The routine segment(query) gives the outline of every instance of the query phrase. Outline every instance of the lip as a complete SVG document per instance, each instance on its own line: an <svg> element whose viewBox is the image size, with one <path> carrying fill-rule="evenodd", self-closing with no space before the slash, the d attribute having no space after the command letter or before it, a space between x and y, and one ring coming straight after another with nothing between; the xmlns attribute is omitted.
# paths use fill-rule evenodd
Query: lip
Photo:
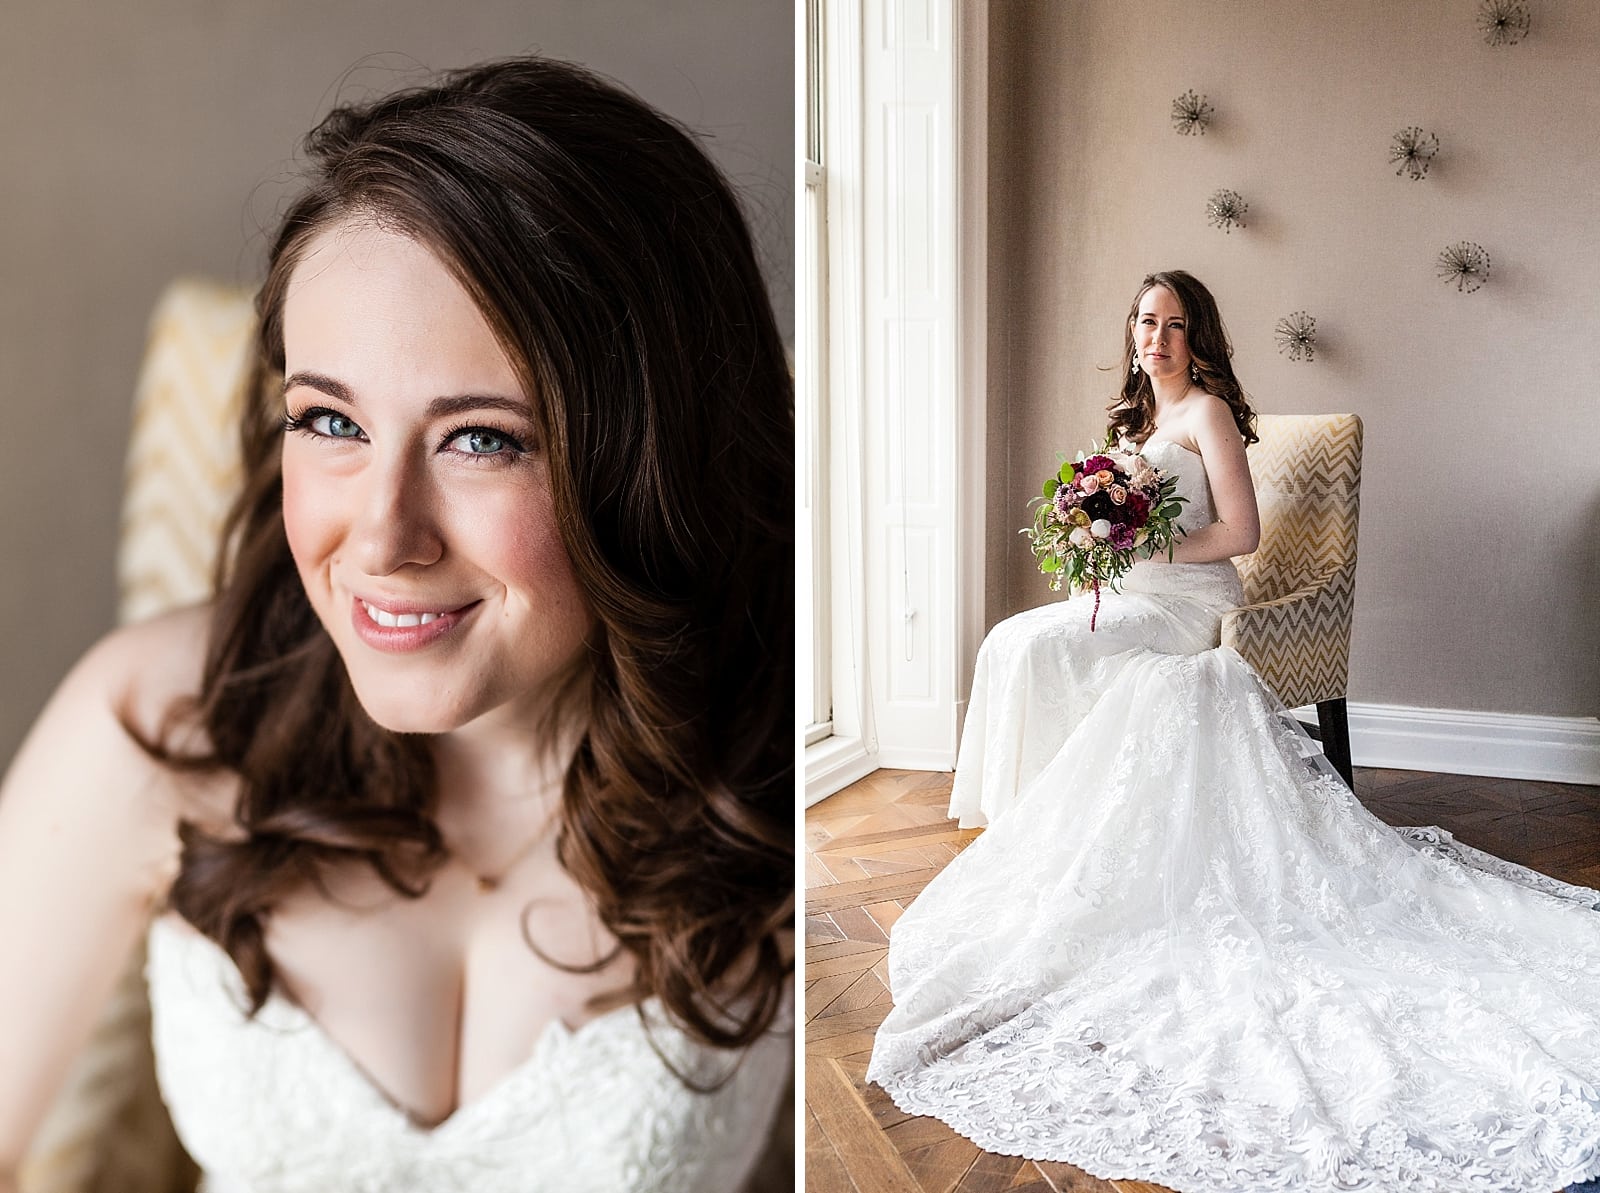
<svg viewBox="0 0 1600 1193"><path fill-rule="evenodd" d="M419 602L386 598L370 599L355 595L351 603L352 625L357 637L366 644L378 650L391 653L405 653L422 649L450 634L480 606L480 600L446 611ZM402 626L382 626L366 612L369 604L396 615L438 613L437 617L425 624Z"/></svg>

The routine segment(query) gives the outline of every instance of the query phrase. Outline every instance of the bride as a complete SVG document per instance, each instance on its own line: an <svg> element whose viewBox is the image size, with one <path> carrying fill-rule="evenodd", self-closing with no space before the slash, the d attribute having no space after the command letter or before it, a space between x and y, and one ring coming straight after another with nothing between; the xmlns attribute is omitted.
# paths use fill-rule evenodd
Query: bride
<svg viewBox="0 0 1600 1193"><path fill-rule="evenodd" d="M1091 600L1075 599L1026 612L995 626L979 654L950 808L963 824L990 827L927 886L894 927L888 963L895 1005L878 1032L868 1075L907 1113L935 1115L992 1152L1071 1162L1102 1178L1150 1180L1187 1193L1258 1193L1263 1190L1549 1193L1600 1168L1600 896L1463 847L1434 830L1393 831L1364 810L1237 653L1218 645L1221 614L1241 598L1231 558L1255 549L1259 523L1244 450L1253 418L1231 369L1228 340L1211 294L1187 273L1147 276L1129 314L1125 343L1128 372L1110 426L1178 480L1186 533L1173 555L1138 563L1089 628Z"/></svg>
<svg viewBox="0 0 1600 1193"><path fill-rule="evenodd" d="M749 1179L791 1069L792 763L792 497L769 479L792 468L792 387L779 333L735 194L690 135L632 96L575 65L528 57L449 73L430 86L335 110L307 140L312 173L272 243L243 424L245 472L216 601L113 633L72 670L22 748L0 795L0 1193L13 1190L28 1141L135 941L147 932L153 1034L163 1097L210 1193L603 1191L733 1193Z"/></svg>

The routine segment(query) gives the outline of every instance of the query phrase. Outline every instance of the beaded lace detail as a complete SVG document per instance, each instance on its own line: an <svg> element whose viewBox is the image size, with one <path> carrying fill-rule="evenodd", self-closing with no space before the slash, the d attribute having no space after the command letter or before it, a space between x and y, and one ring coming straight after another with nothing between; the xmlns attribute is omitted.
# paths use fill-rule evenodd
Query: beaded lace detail
<svg viewBox="0 0 1600 1193"><path fill-rule="evenodd" d="M893 929L888 967L895 1006L878 1033L869 1073L907 1113L936 1115L992 1152L1071 1162L1099 1177L1146 1180L1187 1192L1547 1193L1600 1171L1600 897L1462 846L1439 829L1392 830L1367 812L1325 764L1314 765L1281 706L1238 655L1215 644L1220 611L1207 588L1198 595L1131 593L1106 597L1093 635L1077 600L1050 605L996 626L981 654L952 808L990 826L921 893Z"/></svg>
<svg viewBox="0 0 1600 1193"><path fill-rule="evenodd" d="M275 994L253 1020L245 1018L242 982L225 953L187 926L164 917L152 925L147 970L161 1090L186 1147L205 1172L205 1193L529 1193L536 1190L656 1193L736 1192L758 1156L790 1068L794 1040L786 1022L740 1055L699 1046L672 1027L647 1002L655 1042L676 1067L703 1083L738 1068L729 1082L711 1095L691 1092L661 1063L633 1007L621 1008L572 1030L553 1021L529 1057L494 1087L434 1128L421 1127L384 1096L301 1008Z"/></svg>

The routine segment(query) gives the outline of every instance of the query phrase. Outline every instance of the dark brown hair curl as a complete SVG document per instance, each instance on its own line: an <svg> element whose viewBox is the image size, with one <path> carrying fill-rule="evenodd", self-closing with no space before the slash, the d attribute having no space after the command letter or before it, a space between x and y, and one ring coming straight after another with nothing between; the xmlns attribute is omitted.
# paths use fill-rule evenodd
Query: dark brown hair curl
<svg viewBox="0 0 1600 1193"><path fill-rule="evenodd" d="M1184 271L1161 271L1145 276L1133 300L1124 328L1120 390L1108 406L1110 435L1142 442L1154 428L1155 400L1149 376L1142 370L1133 373L1129 367L1134 351L1133 327L1143 296L1158 285L1174 293L1184 313L1186 338L1200 388L1222 399L1229 407L1246 446L1257 441L1254 413L1231 365L1232 345L1213 295L1198 279Z"/></svg>
<svg viewBox="0 0 1600 1193"><path fill-rule="evenodd" d="M371 218L428 246L471 293L535 402L561 537L596 619L583 683L567 687L585 729L564 781L557 853L637 966L632 998L652 996L698 1040L742 1047L771 1026L793 966L784 943L793 903L793 383L748 230L730 187L689 134L631 95L574 65L529 57L446 74L434 85L335 110L308 137L309 185L282 219L258 299L259 345L242 431L246 485L230 515L200 692L147 747L176 768L236 772L241 782L232 835L187 823L171 905L232 956L258 1009L274 979L262 932L272 905L331 861L368 863L395 890L417 896L447 853L432 817L435 772L427 738L389 733L366 716L297 579L281 520L283 305L289 277L311 239L348 218ZM184 711L210 736L203 757L168 746Z"/></svg>

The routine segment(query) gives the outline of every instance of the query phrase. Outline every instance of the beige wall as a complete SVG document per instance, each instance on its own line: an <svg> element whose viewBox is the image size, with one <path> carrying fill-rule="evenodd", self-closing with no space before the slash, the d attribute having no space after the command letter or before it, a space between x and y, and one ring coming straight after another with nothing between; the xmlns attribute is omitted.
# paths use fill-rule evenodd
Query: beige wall
<svg viewBox="0 0 1600 1193"><path fill-rule="evenodd" d="M1028 497L1060 451L1081 449L1100 431L1120 352L1122 320L1141 275L1156 268L1187 268L1212 287L1233 336L1237 372L1262 412L1356 411L1367 425L1351 698L1389 704L1561 715L1600 713L1600 288L1600 6L1584 0L1541 0L1527 42L1493 50L1474 29L1475 4L1440 0L1145 0L994 0L991 12L991 427L1000 428L988 516L991 620L1048 598L1019 535ZM1434 277L1437 251L1461 239L1480 242L1493 257L1492 281L1463 296ZM1438 133L1443 148L1425 181L1398 179L1386 158L1391 134L1413 123ZM1291 363L1275 350L1274 321L1300 308L1315 315L1321 341L1314 364ZM1170 101L1190 87L1209 96L1218 114L1206 137L1178 137L1169 124ZM1250 204L1247 229L1226 235L1206 224L1203 203L1220 186L1239 190Z"/></svg>
<svg viewBox="0 0 1600 1193"><path fill-rule="evenodd" d="M793 15L784 0L366 0L362 2L163 0L95 5L86 0L8 0L0 45L0 627L0 770L63 670L113 621L113 561L128 407L151 305L163 283L179 273L255 281L268 226L290 187L298 140L339 95L357 98L415 81L421 67L443 68L528 50L585 61L712 138L707 147L746 193L786 332L792 325Z"/></svg>

